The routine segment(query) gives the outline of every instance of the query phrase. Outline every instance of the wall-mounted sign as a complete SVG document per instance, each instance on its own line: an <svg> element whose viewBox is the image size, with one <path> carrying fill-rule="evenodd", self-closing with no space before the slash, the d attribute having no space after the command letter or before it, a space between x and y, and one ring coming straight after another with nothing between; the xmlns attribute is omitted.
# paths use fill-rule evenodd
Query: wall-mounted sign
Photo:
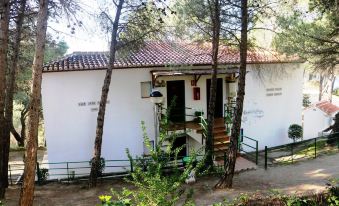
<svg viewBox="0 0 339 206"><path fill-rule="evenodd" d="M91 110L89 111L95 112L93 111L98 111L98 106L100 105L100 101L81 101L83 102L78 102L78 106L81 107L93 107L89 109ZM106 104L110 104L110 100L107 100Z"/></svg>

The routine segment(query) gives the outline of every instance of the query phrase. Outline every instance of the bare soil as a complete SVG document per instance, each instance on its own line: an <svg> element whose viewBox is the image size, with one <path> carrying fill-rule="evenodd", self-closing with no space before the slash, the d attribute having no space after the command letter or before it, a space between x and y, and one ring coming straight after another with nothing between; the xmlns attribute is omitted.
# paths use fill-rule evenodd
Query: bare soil
<svg viewBox="0 0 339 206"><path fill-rule="evenodd" d="M256 170L248 171L238 174L234 178L233 189L226 190L214 190L213 187L218 180L218 177L208 177L200 178L195 184L189 185L185 185L185 187L194 189L194 193L193 197L197 205L210 205L213 203L222 201L226 198L231 199L237 196L241 193L255 193L266 194L273 190L277 190L284 194L313 193L320 192L324 190L329 179L334 178L339 178L339 153L333 155L325 156L315 159L301 162L291 165L271 167L266 171L260 167ZM35 205L47 206L60 205L79 205L84 206L95 205L99 203L98 196L104 194L110 194L110 188L114 188L115 190L119 190L123 187L131 187L121 180L101 180L97 188L91 189L87 189L86 183L80 183L71 185L59 183L51 183L41 186L36 186L35 197ZM7 191L5 204L9 206L18 204L20 190L20 186L12 186Z"/></svg>

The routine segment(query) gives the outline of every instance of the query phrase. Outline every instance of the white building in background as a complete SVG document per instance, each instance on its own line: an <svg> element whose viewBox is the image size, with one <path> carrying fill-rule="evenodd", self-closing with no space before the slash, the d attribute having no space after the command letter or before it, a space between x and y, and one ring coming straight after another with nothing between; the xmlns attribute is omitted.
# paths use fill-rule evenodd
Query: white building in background
<svg viewBox="0 0 339 206"><path fill-rule="evenodd" d="M323 131L333 124L333 119L335 115L339 112L339 107L327 101L321 101L309 107L304 109L303 113L303 117L304 121L303 120L304 130L304 139L308 139L320 136L324 134Z"/></svg>
<svg viewBox="0 0 339 206"><path fill-rule="evenodd" d="M125 56L118 58L113 73L108 98L105 120L102 150L102 155L106 160L115 159L127 159L126 148L130 150L131 156L142 156L145 152L141 127L141 120L145 122L149 137L154 141L155 131L154 105L150 102L149 95L152 88L161 92L164 96L164 107L166 107L176 95L176 107L170 119L173 125L180 122L193 120L195 111L203 111L206 117L211 73L211 44L152 42L147 42L140 50L131 52ZM80 161L89 161L92 157L98 108L103 82L108 61L108 53L82 53L73 53L60 60L48 64L43 68L42 97L48 157L49 162ZM258 140L260 150L266 146L275 146L291 142L287 135L288 127L292 124L301 124L303 71L301 67L302 63L297 59L289 59L272 53L254 52L248 52L248 69L242 126L245 135ZM222 120L225 114L224 107L236 94L236 90L239 60L239 53L222 47L220 52L217 90L216 117ZM188 145L182 155L189 155L190 151L202 147L204 143L196 127L192 127L191 133L175 142L179 146L183 144ZM228 145L227 135L222 124L222 134L218 134L224 142L218 146ZM120 162L128 169L129 162Z"/></svg>

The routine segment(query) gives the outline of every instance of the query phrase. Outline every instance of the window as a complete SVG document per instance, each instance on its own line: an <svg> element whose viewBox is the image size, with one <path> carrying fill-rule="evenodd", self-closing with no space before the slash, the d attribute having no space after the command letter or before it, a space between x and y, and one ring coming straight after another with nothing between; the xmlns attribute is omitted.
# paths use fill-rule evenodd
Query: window
<svg viewBox="0 0 339 206"><path fill-rule="evenodd" d="M141 97L144 98L148 98L150 97L151 89L151 82L149 81L145 82L141 82Z"/></svg>

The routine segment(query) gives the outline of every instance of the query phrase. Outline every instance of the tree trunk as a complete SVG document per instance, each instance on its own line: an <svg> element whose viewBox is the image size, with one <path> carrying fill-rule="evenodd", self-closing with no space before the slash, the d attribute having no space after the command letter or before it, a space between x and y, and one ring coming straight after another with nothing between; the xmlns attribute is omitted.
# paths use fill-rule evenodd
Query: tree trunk
<svg viewBox="0 0 339 206"><path fill-rule="evenodd" d="M22 27L26 2L26 0L21 0L17 17L15 20L16 22L16 27L15 36L13 44L13 55L11 61L11 65L9 68L8 77L6 82L7 86L6 91L5 114L6 123L5 136L6 141L5 146L4 157L3 155L4 160L5 170L8 171L9 152L10 146L10 140L11 128L13 125L13 104L14 94L15 82L17 70L20 44ZM4 179L8 183L8 174L6 171ZM6 187L8 187L7 183Z"/></svg>
<svg viewBox="0 0 339 206"><path fill-rule="evenodd" d="M318 101L321 101L323 96L323 87L324 75L322 74L320 74L319 87L319 94Z"/></svg>
<svg viewBox="0 0 339 206"><path fill-rule="evenodd" d="M329 100L332 104L332 98L334 87L335 82L336 78L336 77L333 73L332 75L331 82L329 94Z"/></svg>
<svg viewBox="0 0 339 206"><path fill-rule="evenodd" d="M117 50L117 42L119 23L122 7L124 0L119 0L116 13L115 15L115 19L113 23L113 27L111 35L110 56L109 61L108 68L107 68L103 86L102 89L100 104L98 113L96 133L94 145L94 155L91 162L91 167L89 183L89 187L96 187L97 181L97 177L99 172L100 164L101 153L102 143L103 130L106 106L109 89L111 81L112 71L114 67L116 48Z"/></svg>
<svg viewBox="0 0 339 206"><path fill-rule="evenodd" d="M220 29L220 9L219 0L210 1L210 12L212 23L212 31L213 29L212 36L212 74L210 90L210 96L208 108L207 119L207 133L205 149L205 165L207 169L211 169L213 166L213 131L214 125L215 103L216 99L217 81L218 56L219 47Z"/></svg>
<svg viewBox="0 0 339 206"><path fill-rule="evenodd" d="M47 22L48 16L48 8L49 0L39 0L39 10L37 22L37 33L36 40L35 53L34 60L32 68L32 78L31 99L29 109L28 130L27 143L25 155L25 163L23 185L22 185L19 203L22 206L32 206L34 197L35 175L35 171L37 155L37 142L39 122L39 117L41 98L41 92L42 70L44 58L45 45L46 39Z"/></svg>
<svg viewBox="0 0 339 206"><path fill-rule="evenodd" d="M5 189L7 186L8 182L6 178L7 174L7 165L5 164L6 148L6 141L7 143L5 132L6 127L6 123L4 114L5 110L5 95L6 81L5 76L8 64L7 60L8 46L8 41L9 19L9 11L10 9L9 0L3 0L0 4L1 17L0 22L0 199L3 199L5 194Z"/></svg>
<svg viewBox="0 0 339 206"><path fill-rule="evenodd" d="M240 133L242 113L243 113L243 104L245 93L246 70L247 58L247 39L248 17L248 0L241 0L241 31L240 54L240 67L238 83L238 90L236 102L236 107L234 121L232 126L230 146L228 152L227 162L225 166L225 173L216 185L216 188L232 188L233 178L234 172L238 149L238 140Z"/></svg>
<svg viewBox="0 0 339 206"><path fill-rule="evenodd" d="M20 147L24 147L24 142L26 138L26 117L28 111L27 109L29 108L24 108L21 112L20 120L21 124L21 129L20 134L18 133L14 127L13 122L11 122L11 124L10 131L18 143L19 148Z"/></svg>

